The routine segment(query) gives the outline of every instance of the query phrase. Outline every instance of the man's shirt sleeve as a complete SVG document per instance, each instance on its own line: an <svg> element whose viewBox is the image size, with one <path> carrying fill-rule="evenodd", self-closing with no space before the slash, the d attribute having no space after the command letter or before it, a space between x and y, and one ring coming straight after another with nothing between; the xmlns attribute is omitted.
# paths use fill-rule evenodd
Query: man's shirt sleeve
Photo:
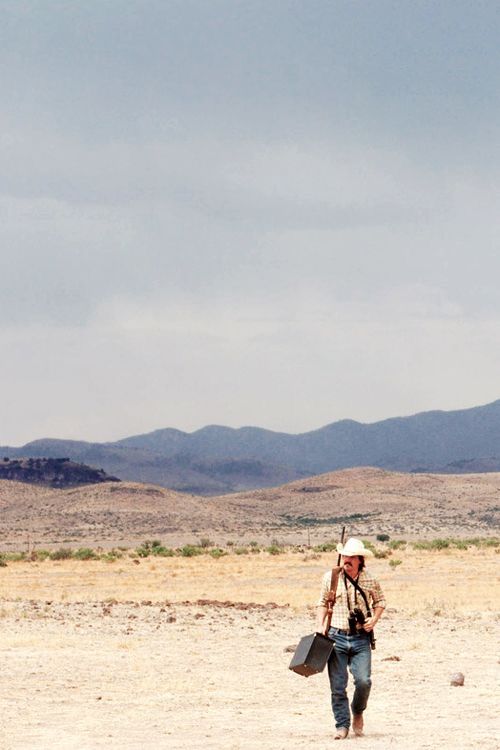
<svg viewBox="0 0 500 750"><path fill-rule="evenodd" d="M319 598L317 602L317 607L326 607L328 602L327 599L330 590L331 576L331 572L327 571L322 578L320 594Z"/></svg>
<svg viewBox="0 0 500 750"><path fill-rule="evenodd" d="M386 608L386 603L385 598L381 588L380 584L377 579L372 578L370 581L369 588L370 594L372 601L372 607L377 607Z"/></svg>

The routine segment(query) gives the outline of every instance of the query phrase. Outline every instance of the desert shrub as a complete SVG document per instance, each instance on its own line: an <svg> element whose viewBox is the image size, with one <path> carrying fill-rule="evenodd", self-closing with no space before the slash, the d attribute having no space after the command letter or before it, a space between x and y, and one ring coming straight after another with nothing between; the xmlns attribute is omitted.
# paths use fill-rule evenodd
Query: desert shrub
<svg viewBox="0 0 500 750"><path fill-rule="evenodd" d="M328 552L335 551L337 547L337 543L335 542L326 542L315 546L313 549L314 552Z"/></svg>
<svg viewBox="0 0 500 750"><path fill-rule="evenodd" d="M5 553L5 559L11 562L19 562L24 561L28 558L26 558L26 553L24 552L12 552L8 553Z"/></svg>
<svg viewBox="0 0 500 750"><path fill-rule="evenodd" d="M379 549L375 548L373 552L375 558L380 559L384 559L392 555L392 550L388 549Z"/></svg>
<svg viewBox="0 0 500 750"><path fill-rule="evenodd" d="M500 544L500 540L496 537L482 538L484 537L475 537L462 539L460 541L467 544L469 546L474 546L478 548L487 547L498 547Z"/></svg>
<svg viewBox="0 0 500 750"><path fill-rule="evenodd" d="M51 560L65 560L73 558L73 553L71 549L62 547L57 550L51 552L49 556Z"/></svg>
<svg viewBox="0 0 500 750"><path fill-rule="evenodd" d="M439 550L446 549L450 547L450 542L448 539L439 538L435 539L431 542L431 549Z"/></svg>
<svg viewBox="0 0 500 750"><path fill-rule="evenodd" d="M284 551L283 547L277 544L272 544L266 548L266 551L271 555L275 555L282 554Z"/></svg>
<svg viewBox="0 0 500 750"><path fill-rule="evenodd" d="M402 560L397 558L393 558L389 560L389 563L390 567L395 568L400 565L402 564Z"/></svg>
<svg viewBox="0 0 500 750"><path fill-rule="evenodd" d="M105 562L112 563L116 562L117 559L123 555L119 554L115 554L117 553L113 550L111 550L108 552L100 555L99 559Z"/></svg>
<svg viewBox="0 0 500 750"><path fill-rule="evenodd" d="M382 542L387 542L390 540L390 536L388 534L384 533L380 533L376 535L376 540Z"/></svg>
<svg viewBox="0 0 500 750"><path fill-rule="evenodd" d="M499 547L500 545L500 541L497 537L493 537L491 538L487 538L482 540L482 545L480 546L489 547Z"/></svg>
<svg viewBox="0 0 500 750"><path fill-rule="evenodd" d="M232 551L237 555L247 555L249 552L248 548L246 547L237 547Z"/></svg>
<svg viewBox="0 0 500 750"><path fill-rule="evenodd" d="M100 558L91 548L80 548L73 552L73 558L84 561L89 560L95 560Z"/></svg>
<svg viewBox="0 0 500 750"><path fill-rule="evenodd" d="M33 550L31 554L31 558L33 561L37 561L42 562L48 558L50 557L50 552L47 550L41 549L39 550Z"/></svg>
<svg viewBox="0 0 500 750"><path fill-rule="evenodd" d="M371 541L367 540L363 540L363 543L365 547L373 552L375 551L375 546Z"/></svg>
<svg viewBox="0 0 500 750"><path fill-rule="evenodd" d="M446 549L450 547L450 541L447 539L443 539L440 538L429 541L421 541L413 543L413 548L417 550L425 550L429 551Z"/></svg>
<svg viewBox="0 0 500 750"><path fill-rule="evenodd" d="M151 552L153 556L166 557L171 557L175 555L175 553L173 549L161 545L157 547L153 547Z"/></svg>
<svg viewBox="0 0 500 750"><path fill-rule="evenodd" d="M139 557L147 557L151 554L156 554L156 550L162 548L161 540L156 539L154 540L146 540L139 546L141 547L136 548L136 552Z"/></svg>
<svg viewBox="0 0 500 750"><path fill-rule="evenodd" d="M407 542L404 540L391 540L388 545L391 550L394 550L403 549L407 546Z"/></svg>
<svg viewBox="0 0 500 750"><path fill-rule="evenodd" d="M209 552L209 554L212 558L217 559L223 556L225 556L228 554L223 549L215 547L216 548L212 548Z"/></svg>
<svg viewBox="0 0 500 750"><path fill-rule="evenodd" d="M188 545L183 546L180 550L181 556L187 557L191 557L196 556L202 554L201 548L195 545Z"/></svg>
<svg viewBox="0 0 500 750"><path fill-rule="evenodd" d="M199 546L204 549L208 548L213 546L213 542L207 537L201 537L199 541Z"/></svg>
<svg viewBox="0 0 500 750"><path fill-rule="evenodd" d="M162 544L160 540L154 539L156 540L146 540L139 546L141 547L136 548L136 552L139 557L145 558L151 555L158 555L163 556L163 552L167 549L161 545Z"/></svg>
<svg viewBox="0 0 500 750"><path fill-rule="evenodd" d="M3 553L0 553L0 567L7 567L8 565L8 564Z"/></svg>
<svg viewBox="0 0 500 750"><path fill-rule="evenodd" d="M258 547L259 545L257 541L254 540L249 542L249 546L252 548Z"/></svg>
<svg viewBox="0 0 500 750"><path fill-rule="evenodd" d="M431 542L422 540L423 541L414 542L412 545L413 549L418 550L430 550L431 548Z"/></svg>

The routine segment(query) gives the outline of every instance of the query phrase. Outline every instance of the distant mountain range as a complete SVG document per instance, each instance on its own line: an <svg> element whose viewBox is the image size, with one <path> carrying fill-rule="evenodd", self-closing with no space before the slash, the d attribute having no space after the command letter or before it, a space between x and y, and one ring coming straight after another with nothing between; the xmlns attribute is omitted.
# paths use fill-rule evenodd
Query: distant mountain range
<svg viewBox="0 0 500 750"><path fill-rule="evenodd" d="M312 431L296 435L276 432L255 427L232 428L221 426L208 426L192 433L169 428L108 443L96 443L51 439L36 440L18 448L0 447L0 457L69 457L74 461L96 466L125 480L152 483L189 493L211 495L279 485L304 477L345 468L368 466L406 472L467 473L500 470L500 399L490 404L458 411L432 411L365 424L350 420L342 420Z"/></svg>

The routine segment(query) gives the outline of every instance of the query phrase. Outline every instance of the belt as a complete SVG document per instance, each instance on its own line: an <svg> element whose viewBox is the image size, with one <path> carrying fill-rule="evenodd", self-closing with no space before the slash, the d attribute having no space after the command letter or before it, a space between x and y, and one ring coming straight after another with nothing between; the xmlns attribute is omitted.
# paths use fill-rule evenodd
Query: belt
<svg viewBox="0 0 500 750"><path fill-rule="evenodd" d="M340 629L341 628L332 627L334 634L341 634L347 636L354 637L358 637L362 635L367 636L368 634L367 632L362 629L357 630L355 633L351 633L350 630Z"/></svg>

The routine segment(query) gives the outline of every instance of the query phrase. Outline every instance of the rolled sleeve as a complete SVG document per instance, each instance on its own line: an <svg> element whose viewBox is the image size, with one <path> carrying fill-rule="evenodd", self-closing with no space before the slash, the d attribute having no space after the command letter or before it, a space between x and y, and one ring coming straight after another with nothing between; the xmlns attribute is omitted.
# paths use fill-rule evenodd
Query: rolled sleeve
<svg viewBox="0 0 500 750"><path fill-rule="evenodd" d="M317 602L317 607L327 607L328 601L328 597L330 589L331 577L331 572L326 572L322 578L320 594L319 598Z"/></svg>
<svg viewBox="0 0 500 750"><path fill-rule="evenodd" d="M372 601L372 605L375 609L375 607L386 608L386 603L385 598L381 587L378 581L374 579L372 585L370 589L370 593Z"/></svg>

